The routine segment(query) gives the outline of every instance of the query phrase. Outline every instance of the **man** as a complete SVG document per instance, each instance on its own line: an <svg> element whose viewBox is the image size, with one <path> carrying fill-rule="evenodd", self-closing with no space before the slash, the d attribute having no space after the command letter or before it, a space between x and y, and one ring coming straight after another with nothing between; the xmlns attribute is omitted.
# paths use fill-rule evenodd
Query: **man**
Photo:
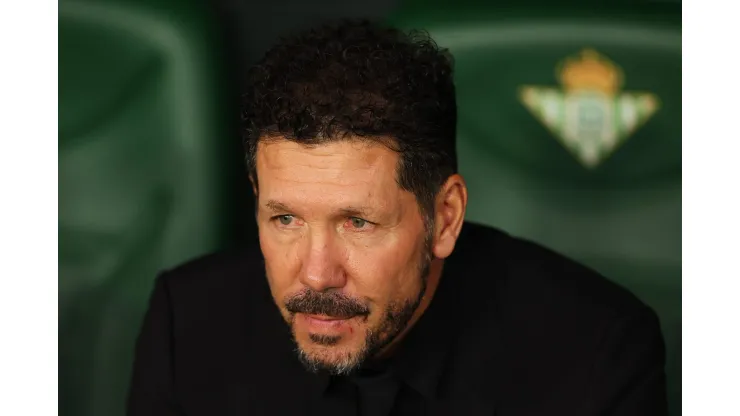
<svg viewBox="0 0 740 416"><path fill-rule="evenodd" d="M349 21L321 27L281 41L251 70L244 106L246 160L257 202L258 245L199 259L159 275L137 345L128 408L128 415L636 415L666 415L663 342L656 314L627 291L556 253L498 230L463 222L468 196L464 180L457 172L455 146L456 106L450 58L428 38L362 22Z"/></svg>

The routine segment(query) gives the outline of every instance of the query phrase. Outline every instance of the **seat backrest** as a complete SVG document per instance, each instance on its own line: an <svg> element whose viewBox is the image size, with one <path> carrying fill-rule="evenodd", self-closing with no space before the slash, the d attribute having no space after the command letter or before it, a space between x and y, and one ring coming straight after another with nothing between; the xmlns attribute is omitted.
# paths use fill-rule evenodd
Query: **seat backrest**
<svg viewBox="0 0 740 416"><path fill-rule="evenodd" d="M226 113L216 92L221 90L214 63L219 61L205 12L197 1L62 0L59 5L59 360L60 414L70 416L123 415L134 343L157 271L218 248L223 243L220 150L228 139L223 120Z"/></svg>
<svg viewBox="0 0 740 416"><path fill-rule="evenodd" d="M520 1L480 7L483 2L434 0L408 1L389 20L400 27L426 29L439 45L450 49L455 59L455 78L459 108L458 151L460 169L470 189L468 219L502 228L512 234L542 243L590 266L635 293L658 312L667 345L667 370L671 414L680 415L681 363L681 3L632 2L624 6L594 6L594 2Z"/></svg>

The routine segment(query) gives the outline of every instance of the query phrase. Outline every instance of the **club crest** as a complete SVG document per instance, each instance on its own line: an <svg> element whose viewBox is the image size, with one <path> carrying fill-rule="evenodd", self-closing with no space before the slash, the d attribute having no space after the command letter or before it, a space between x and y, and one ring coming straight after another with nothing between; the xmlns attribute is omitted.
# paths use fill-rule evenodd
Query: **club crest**
<svg viewBox="0 0 740 416"><path fill-rule="evenodd" d="M521 86L519 98L524 105L574 156L585 167L591 169L597 167L606 159L658 110L660 105L657 95L647 92L621 91L624 77L621 69L607 58L592 49L584 49L577 55L566 59L558 65L556 72L560 87L536 86Z"/></svg>

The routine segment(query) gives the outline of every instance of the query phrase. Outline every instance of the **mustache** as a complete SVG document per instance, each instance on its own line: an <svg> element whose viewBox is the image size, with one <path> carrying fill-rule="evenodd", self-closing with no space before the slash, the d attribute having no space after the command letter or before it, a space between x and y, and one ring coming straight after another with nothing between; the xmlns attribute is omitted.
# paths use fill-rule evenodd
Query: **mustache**
<svg viewBox="0 0 740 416"><path fill-rule="evenodd" d="M303 290L285 299L285 308L292 314L300 313L318 315L324 315L338 318L345 319L360 315L365 316L370 313L369 308L359 300L350 296L337 292L319 292L309 289L303 289Z"/></svg>

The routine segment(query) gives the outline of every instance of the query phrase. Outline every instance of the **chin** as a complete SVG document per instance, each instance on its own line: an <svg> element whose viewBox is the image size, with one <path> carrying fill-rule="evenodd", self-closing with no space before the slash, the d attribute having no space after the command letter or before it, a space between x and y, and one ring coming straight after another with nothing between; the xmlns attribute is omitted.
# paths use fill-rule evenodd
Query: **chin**
<svg viewBox="0 0 740 416"><path fill-rule="evenodd" d="M362 365L363 360L359 353L355 351L335 347L330 349L315 349L305 350L301 348L299 352L299 357L304 366L311 372L318 372L323 371L333 375L346 375L352 373Z"/></svg>
<svg viewBox="0 0 740 416"><path fill-rule="evenodd" d="M342 331L337 328L321 328L317 330L309 325L304 325L299 316L293 323L293 333L297 346L297 350L300 360L309 371L315 372L324 371L334 375L349 374L362 365L367 356L366 339L366 330L359 325L352 325L352 330L343 325Z"/></svg>
<svg viewBox="0 0 740 416"><path fill-rule="evenodd" d="M338 339L328 339L322 336L319 338L321 342L316 342L317 336L307 336L303 339L297 339L297 350L300 360L309 371L315 372L324 371L336 375L345 375L352 372L361 366L366 357L364 346L358 346L356 342L348 342L352 340Z"/></svg>

